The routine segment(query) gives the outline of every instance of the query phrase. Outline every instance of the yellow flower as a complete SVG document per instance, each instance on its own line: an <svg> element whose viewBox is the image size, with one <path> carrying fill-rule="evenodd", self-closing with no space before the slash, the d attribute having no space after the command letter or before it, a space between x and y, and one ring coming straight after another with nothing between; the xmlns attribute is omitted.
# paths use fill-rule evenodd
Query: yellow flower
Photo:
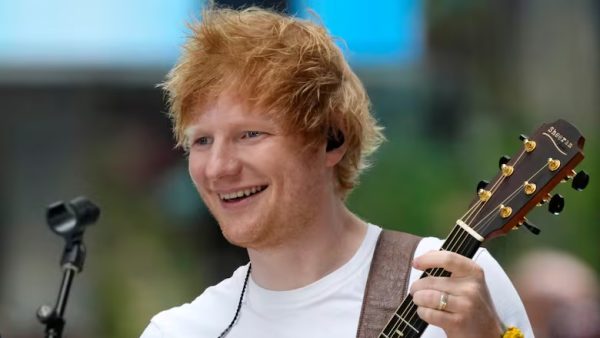
<svg viewBox="0 0 600 338"><path fill-rule="evenodd" d="M513 326L509 326L511 327L508 327L502 336L502 338L524 338L524 336L522 332L517 328Z"/></svg>

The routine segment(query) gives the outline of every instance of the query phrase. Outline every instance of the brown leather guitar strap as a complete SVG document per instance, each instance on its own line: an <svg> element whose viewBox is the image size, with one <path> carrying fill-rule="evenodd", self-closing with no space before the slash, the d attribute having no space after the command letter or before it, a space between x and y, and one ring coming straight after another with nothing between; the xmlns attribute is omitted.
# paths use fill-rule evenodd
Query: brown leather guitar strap
<svg viewBox="0 0 600 338"><path fill-rule="evenodd" d="M357 333L357 338L376 338L392 315L400 305L406 294L411 265L415 249L421 238L417 236L401 232L382 230L375 248L364 295Z"/></svg>

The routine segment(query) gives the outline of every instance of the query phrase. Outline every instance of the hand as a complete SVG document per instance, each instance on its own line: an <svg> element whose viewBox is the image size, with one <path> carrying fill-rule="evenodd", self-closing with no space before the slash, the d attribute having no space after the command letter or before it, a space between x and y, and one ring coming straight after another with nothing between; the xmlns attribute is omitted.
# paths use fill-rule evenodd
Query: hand
<svg viewBox="0 0 600 338"><path fill-rule="evenodd" d="M483 269L472 260L458 254L447 251L431 251L417 258L412 262L415 268L423 271L430 268L442 268L452 273L451 277L436 277L430 276L414 282L410 290L414 303L418 306L417 313L423 320L444 330L449 338L476 338L489 337L493 338L502 336L502 327L487 288ZM441 310L443 294L446 302L445 308Z"/></svg>

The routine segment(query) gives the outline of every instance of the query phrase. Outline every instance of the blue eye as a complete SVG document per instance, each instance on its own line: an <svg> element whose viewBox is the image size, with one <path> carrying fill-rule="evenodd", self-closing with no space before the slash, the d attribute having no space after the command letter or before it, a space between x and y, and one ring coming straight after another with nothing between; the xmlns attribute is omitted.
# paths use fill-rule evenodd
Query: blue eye
<svg viewBox="0 0 600 338"><path fill-rule="evenodd" d="M211 143L211 141L209 137L204 136L202 137L198 137L194 142L194 144L202 145L206 145Z"/></svg>
<svg viewBox="0 0 600 338"><path fill-rule="evenodd" d="M243 138L254 138L259 136L263 134L262 132L258 131L245 131L243 134Z"/></svg>

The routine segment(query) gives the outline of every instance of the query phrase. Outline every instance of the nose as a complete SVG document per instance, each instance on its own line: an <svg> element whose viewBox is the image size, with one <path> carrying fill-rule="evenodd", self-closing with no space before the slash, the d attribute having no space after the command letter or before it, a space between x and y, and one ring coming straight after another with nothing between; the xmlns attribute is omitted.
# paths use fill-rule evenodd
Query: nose
<svg viewBox="0 0 600 338"><path fill-rule="evenodd" d="M239 174L241 170L241 163L235 148L224 143L215 143L211 148L207 163L206 164L205 171L207 178L212 180L235 176Z"/></svg>

